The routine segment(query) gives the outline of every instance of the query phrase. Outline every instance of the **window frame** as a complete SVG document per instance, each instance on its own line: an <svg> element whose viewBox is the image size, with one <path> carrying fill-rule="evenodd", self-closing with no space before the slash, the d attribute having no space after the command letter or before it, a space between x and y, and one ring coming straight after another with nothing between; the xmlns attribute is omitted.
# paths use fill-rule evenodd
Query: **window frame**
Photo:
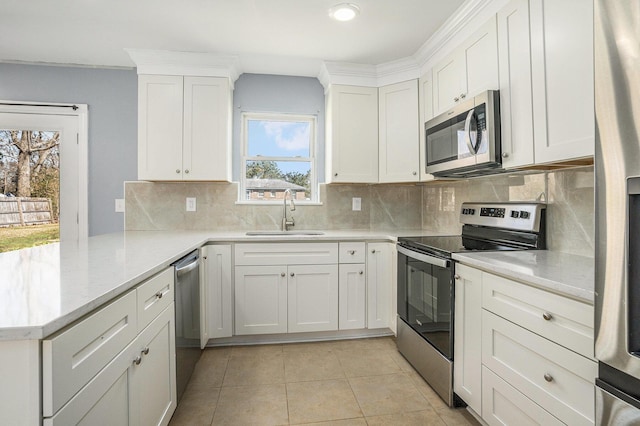
<svg viewBox="0 0 640 426"><path fill-rule="evenodd" d="M296 200L296 204L320 204L319 195L317 161L317 127L318 119L317 115L311 114L269 113L251 112L241 112L241 146L240 161L239 194L247 194L247 181L246 174L248 161L265 161L310 163L310 200ZM308 122L310 127L309 153L309 157L265 156L248 156L249 143L248 138L248 123L253 120L263 121L294 122ZM243 204L270 205L281 204L283 200L269 200L265 197L259 201L248 199L239 195L238 202Z"/></svg>

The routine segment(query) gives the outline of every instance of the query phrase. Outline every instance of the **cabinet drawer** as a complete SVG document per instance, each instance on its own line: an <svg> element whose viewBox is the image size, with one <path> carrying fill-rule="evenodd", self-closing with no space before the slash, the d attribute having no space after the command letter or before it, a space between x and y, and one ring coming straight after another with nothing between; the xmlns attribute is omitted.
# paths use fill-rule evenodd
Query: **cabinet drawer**
<svg viewBox="0 0 640 426"><path fill-rule="evenodd" d="M346 242L344 243L339 243L339 263L365 263L366 255L366 248L364 242Z"/></svg>
<svg viewBox="0 0 640 426"><path fill-rule="evenodd" d="M168 268L151 278L139 286L136 291L137 297L138 331L141 331L174 300L174 268Z"/></svg>
<svg viewBox="0 0 640 426"><path fill-rule="evenodd" d="M43 376L43 415L47 417L51 416L134 339L137 333L136 292L132 291L62 332L42 342Z"/></svg>
<svg viewBox="0 0 640 426"><path fill-rule="evenodd" d="M482 363L529 398L566 424L577 425L592 425L594 421L594 385L597 372L597 363L526 330L485 310L482 319Z"/></svg>
<svg viewBox="0 0 640 426"><path fill-rule="evenodd" d="M486 273L483 276L483 289L482 304L484 308L523 327L589 358L593 358L594 336L593 324L594 320L594 311L593 306L546 291L497 276Z"/></svg>
<svg viewBox="0 0 640 426"><path fill-rule="evenodd" d="M258 243L254 244L235 244L235 265L287 265L310 264L327 264L338 263L338 243Z"/></svg>
<svg viewBox="0 0 640 426"><path fill-rule="evenodd" d="M502 379L486 367L482 367L482 419L491 426L495 425L536 426L534 425L549 426L561 426L563 423L536 404Z"/></svg>

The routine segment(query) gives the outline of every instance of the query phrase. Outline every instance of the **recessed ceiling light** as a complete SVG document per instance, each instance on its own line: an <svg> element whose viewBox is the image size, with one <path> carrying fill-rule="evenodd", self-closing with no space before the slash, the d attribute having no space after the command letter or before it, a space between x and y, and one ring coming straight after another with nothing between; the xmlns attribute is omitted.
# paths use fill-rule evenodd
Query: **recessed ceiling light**
<svg viewBox="0 0 640 426"><path fill-rule="evenodd" d="M359 7L355 4L351 3L341 3L343 4L338 4L329 9L329 16L336 20L341 21L349 21L353 19L358 15L360 11Z"/></svg>

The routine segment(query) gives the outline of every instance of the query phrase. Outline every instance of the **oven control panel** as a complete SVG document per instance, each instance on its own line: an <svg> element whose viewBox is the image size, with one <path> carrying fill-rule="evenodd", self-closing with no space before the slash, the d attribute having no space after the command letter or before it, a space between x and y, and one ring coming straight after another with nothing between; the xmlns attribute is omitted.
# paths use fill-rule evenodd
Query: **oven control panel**
<svg viewBox="0 0 640 426"><path fill-rule="evenodd" d="M461 209L460 222L466 224L509 229L538 232L540 225L540 220L543 210L546 209L546 204L540 203L463 203Z"/></svg>

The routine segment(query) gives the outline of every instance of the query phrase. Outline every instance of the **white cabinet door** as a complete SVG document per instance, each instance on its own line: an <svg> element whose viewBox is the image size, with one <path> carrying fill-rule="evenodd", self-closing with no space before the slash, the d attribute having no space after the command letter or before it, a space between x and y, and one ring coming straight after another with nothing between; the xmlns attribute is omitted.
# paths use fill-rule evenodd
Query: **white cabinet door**
<svg viewBox="0 0 640 426"><path fill-rule="evenodd" d="M329 89L326 101L327 108L326 115L327 119L326 130L326 183L378 183L378 88L332 85Z"/></svg>
<svg viewBox="0 0 640 426"><path fill-rule="evenodd" d="M517 425L518 426L560 426L564 424L525 396L486 367L482 367L483 406L482 419L491 426Z"/></svg>
<svg viewBox="0 0 640 426"><path fill-rule="evenodd" d="M361 329L366 327L366 276L365 272L366 268L366 264L341 264L339 267L339 330L352 329Z"/></svg>
<svg viewBox="0 0 640 426"><path fill-rule="evenodd" d="M235 271L235 333L239 335L281 333L287 333L287 266L236 266Z"/></svg>
<svg viewBox="0 0 640 426"><path fill-rule="evenodd" d="M288 332L303 332L337 330L338 326L338 265L294 265L288 267Z"/></svg>
<svg viewBox="0 0 640 426"><path fill-rule="evenodd" d="M397 279L394 266L396 262L395 255L395 245L391 243L369 243L367 257L367 327L371 329L378 328L390 328L395 331L395 317L392 313L396 305L395 301L397 297L396 292L396 283Z"/></svg>
<svg viewBox="0 0 640 426"><path fill-rule="evenodd" d="M176 76L140 75L138 79L138 179L145 180L181 180L183 176L182 163L183 111L183 77Z"/></svg>
<svg viewBox="0 0 640 426"><path fill-rule="evenodd" d="M231 94L228 78L204 77L184 77L184 105L183 154L182 159L185 180L208 180L231 181L231 151L230 139Z"/></svg>
<svg viewBox="0 0 640 426"><path fill-rule="evenodd" d="M419 128L419 155L420 181L429 181L434 179L433 174L426 174L426 156L425 123L434 117L434 104L433 81L433 71L430 69L419 78L419 111L420 115Z"/></svg>
<svg viewBox="0 0 640 426"><path fill-rule="evenodd" d="M595 135L594 112L593 12L593 2L581 0L530 0L533 102L535 147L535 163L543 163L593 156Z"/></svg>
<svg viewBox="0 0 640 426"><path fill-rule="evenodd" d="M133 424L146 425L167 425L177 405L177 397L175 355L175 338L174 305L172 304L153 321L138 337L134 349L137 349L132 378L134 403L134 419ZM138 356L141 361L137 363Z"/></svg>
<svg viewBox="0 0 640 426"><path fill-rule="evenodd" d="M498 56L496 20L494 16L450 55L434 66L433 71L433 106L435 115L445 112L459 102L469 97L474 96L485 90L498 90Z"/></svg>
<svg viewBox="0 0 640 426"><path fill-rule="evenodd" d="M419 135L418 88L417 79L379 88L379 182L383 183L398 182L415 182L419 180Z"/></svg>
<svg viewBox="0 0 640 426"><path fill-rule="evenodd" d="M207 340L211 338L231 337L233 333L232 276L231 245L208 245L201 248L201 257L203 261L202 276L203 290L201 294L201 299L204 303L203 311L204 316L202 329L207 330L203 340Z"/></svg>
<svg viewBox="0 0 640 426"><path fill-rule="evenodd" d="M454 390L476 413L481 414L482 406L482 384L481 380L482 358L481 346L482 300L482 272L464 265L456 264L455 291L454 358Z"/></svg>
<svg viewBox="0 0 640 426"><path fill-rule="evenodd" d="M529 0L513 0L497 13L499 50L499 73L501 132L503 159L503 167L508 168L534 164L533 101L532 97L530 33L529 32Z"/></svg>

